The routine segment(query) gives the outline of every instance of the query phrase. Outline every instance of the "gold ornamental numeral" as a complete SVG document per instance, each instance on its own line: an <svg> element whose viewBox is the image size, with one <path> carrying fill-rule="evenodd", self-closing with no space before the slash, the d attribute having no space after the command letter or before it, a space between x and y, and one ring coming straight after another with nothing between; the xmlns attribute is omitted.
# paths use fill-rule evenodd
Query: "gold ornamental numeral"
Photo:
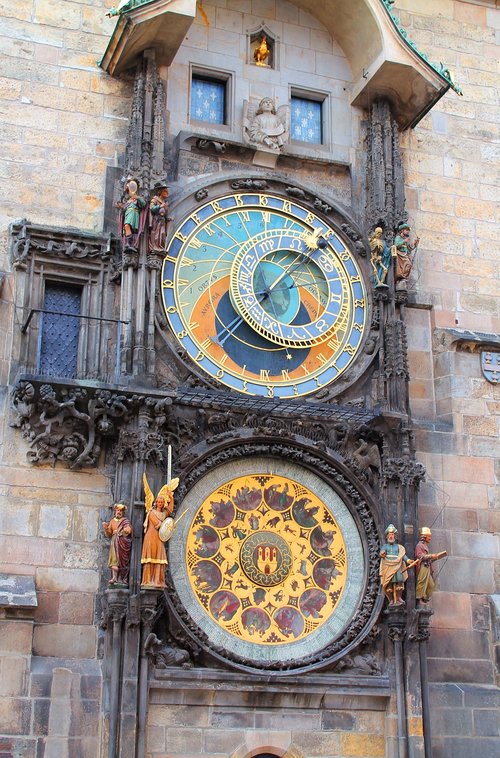
<svg viewBox="0 0 500 758"><path fill-rule="evenodd" d="M270 372L267 370L260 369L260 380L263 381L269 381L270 379Z"/></svg>
<svg viewBox="0 0 500 758"><path fill-rule="evenodd" d="M204 228L208 236L213 236L215 233L215 229L209 224L207 224Z"/></svg>
<svg viewBox="0 0 500 758"><path fill-rule="evenodd" d="M177 333L177 338L181 340L187 337L187 332L186 330L182 330L178 332Z"/></svg>
<svg viewBox="0 0 500 758"><path fill-rule="evenodd" d="M288 370L282 369L281 373L282 375L282 380L285 381L289 381L290 379L290 375Z"/></svg>
<svg viewBox="0 0 500 758"><path fill-rule="evenodd" d="M247 222L251 221L250 220L249 212L246 210L242 211L238 211L237 214L240 219L242 223Z"/></svg>
<svg viewBox="0 0 500 758"><path fill-rule="evenodd" d="M215 200L211 202L211 204L212 208L215 213L218 213L222 211L222 209L218 201Z"/></svg>
<svg viewBox="0 0 500 758"><path fill-rule="evenodd" d="M171 280L163 280L162 286L165 288L172 289L174 286L173 281Z"/></svg>
<svg viewBox="0 0 500 758"><path fill-rule="evenodd" d="M291 213L291 202L287 200L283 200L283 203L282 210L287 213Z"/></svg>
<svg viewBox="0 0 500 758"><path fill-rule="evenodd" d="M274 388L272 385L268 385L267 388L267 397L270 398L274 398Z"/></svg>
<svg viewBox="0 0 500 758"><path fill-rule="evenodd" d="M196 237L195 237L191 239L190 246L191 246L196 249L200 249L203 245L203 242Z"/></svg>
<svg viewBox="0 0 500 758"><path fill-rule="evenodd" d="M305 220L306 223L311 224L313 223L316 217L315 216L312 212L309 212L306 217Z"/></svg>
<svg viewBox="0 0 500 758"><path fill-rule="evenodd" d="M186 242L188 238L188 237L179 231L173 236L177 239L178 239L183 242Z"/></svg>
<svg viewBox="0 0 500 758"><path fill-rule="evenodd" d="M167 313L172 314L177 313L177 308L174 306L170 306L166 309L167 311Z"/></svg>
<svg viewBox="0 0 500 758"><path fill-rule="evenodd" d="M265 195L259 195L259 202L260 206L268 206L268 197Z"/></svg>
<svg viewBox="0 0 500 758"><path fill-rule="evenodd" d="M360 307L364 308L365 306L365 300L364 298L362 299L355 299L354 302L354 307Z"/></svg>

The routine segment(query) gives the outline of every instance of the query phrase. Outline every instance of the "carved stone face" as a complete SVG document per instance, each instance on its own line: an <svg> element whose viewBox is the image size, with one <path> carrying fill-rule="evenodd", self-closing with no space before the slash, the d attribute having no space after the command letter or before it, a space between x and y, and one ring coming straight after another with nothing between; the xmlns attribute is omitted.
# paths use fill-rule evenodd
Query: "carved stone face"
<svg viewBox="0 0 500 758"><path fill-rule="evenodd" d="M274 104L271 98L265 98L260 102L259 107L259 112L270 112L274 113Z"/></svg>

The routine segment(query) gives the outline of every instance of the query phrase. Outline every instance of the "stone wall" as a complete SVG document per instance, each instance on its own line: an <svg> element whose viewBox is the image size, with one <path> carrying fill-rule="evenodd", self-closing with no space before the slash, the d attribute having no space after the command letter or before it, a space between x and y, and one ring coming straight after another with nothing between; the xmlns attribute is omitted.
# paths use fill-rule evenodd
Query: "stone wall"
<svg viewBox="0 0 500 758"><path fill-rule="evenodd" d="M450 91L415 130L403 134L402 142L405 161L408 209L413 227L422 240L415 260L413 291L406 317L408 324L411 404L417 430L418 457L427 467L427 478L420 491L421 524L433 526L432 550L448 549L450 558L437 564L439 589L433 600L434 612L429 650L429 676L436 683L431 690L435 756L469 756L474 750L493 757L500 727L498 717L498 675L493 648L494 613L490 597L499 592L500 472L500 385L489 384L481 374L479 351L464 351L448 330L467 330L495 334L500 333L500 268L495 197L498 181L494 140L498 138L498 47L495 43L500 25L500 13L491 4L419 0L397 0L396 7L409 35L429 57L448 66L465 94L460 98Z"/></svg>

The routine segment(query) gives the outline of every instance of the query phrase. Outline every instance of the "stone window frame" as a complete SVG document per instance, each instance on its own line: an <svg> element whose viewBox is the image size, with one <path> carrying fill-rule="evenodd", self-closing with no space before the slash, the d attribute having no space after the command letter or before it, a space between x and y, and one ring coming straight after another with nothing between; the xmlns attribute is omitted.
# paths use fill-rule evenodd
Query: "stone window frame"
<svg viewBox="0 0 500 758"><path fill-rule="evenodd" d="M191 62L189 68L189 83L187 117L189 123L198 128L203 129L220 130L230 132L233 130L234 117L234 82L235 76L233 72L223 69L219 69ZM208 81L213 81L225 84L225 112L224 123L212 123L205 121L191 118L191 100L193 85L193 79L197 77L202 78Z"/></svg>
<svg viewBox="0 0 500 758"><path fill-rule="evenodd" d="M25 253L20 257L13 253L13 265L16 275L16 309L19 329L15 330L12 347L12 369L14 377L19 372L41 377L39 354L42 330L42 312L44 308L46 283L53 283L81 288L81 307L78 346L76 379L115 381L118 374L117 357L121 340L117 330L124 327L115 317L114 292L111 282L113 252L109 238L70 230L56 229L23 222L11 226L11 243L14 249L17 242L24 242Z"/></svg>
<svg viewBox="0 0 500 758"><path fill-rule="evenodd" d="M310 149L331 150L331 136L332 132L330 112L331 106L331 99L329 93L321 90L309 89L291 84L289 91L290 113L290 120L292 119L293 99L298 98L321 103L321 120L322 140L320 143L310 142L294 139L290 137L291 144Z"/></svg>

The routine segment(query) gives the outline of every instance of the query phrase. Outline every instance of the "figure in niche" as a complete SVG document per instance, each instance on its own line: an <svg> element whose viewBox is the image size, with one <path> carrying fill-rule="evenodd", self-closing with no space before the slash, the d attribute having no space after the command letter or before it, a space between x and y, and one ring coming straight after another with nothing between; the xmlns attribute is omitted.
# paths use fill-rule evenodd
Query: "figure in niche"
<svg viewBox="0 0 500 758"><path fill-rule="evenodd" d="M430 553L428 546L432 537L431 529L427 527L423 527L419 530L420 540L416 545L415 554L415 558L417 562L416 569L416 600L424 604L429 602L435 589L435 583L433 566L433 562L447 556L447 551L442 551L435 554Z"/></svg>
<svg viewBox="0 0 500 758"><path fill-rule="evenodd" d="M268 59L271 51L268 45L266 35L263 34L261 39L258 45L254 50L254 60L257 66L268 66Z"/></svg>
<svg viewBox="0 0 500 758"><path fill-rule="evenodd" d="M400 545L396 542L397 534L397 529L393 524L389 524L385 531L386 542L382 547L380 554L381 559L379 570L382 588L390 606L403 605L402 593L408 576L407 572L410 567L414 565L406 555L404 546Z"/></svg>
<svg viewBox="0 0 500 758"><path fill-rule="evenodd" d="M146 517L144 523L144 537L141 556L141 563L143 567L141 587L148 589L161 589L166 587L165 578L165 570L168 563L166 553L165 544L172 535L175 527L175 523L172 517L174 506L174 498L173 494L179 483L179 478L173 479L167 484L162 487L155 500L144 473L143 479L145 494Z"/></svg>
<svg viewBox="0 0 500 758"><path fill-rule="evenodd" d="M114 515L110 522L102 522L103 529L105 536L111 539L109 552L108 565L111 569L112 576L108 583L110 585L117 585L128 586L130 559L132 536L132 526L128 518L125 517L126 506L122 504L115 504L114 509Z"/></svg>
<svg viewBox="0 0 500 758"><path fill-rule="evenodd" d="M169 188L165 182L156 182L153 188L153 195L151 198L149 208L149 251L164 254L166 247L168 224L172 219L168 214L169 205L167 200L169 193Z"/></svg>
<svg viewBox="0 0 500 758"><path fill-rule="evenodd" d="M283 105L276 109L273 98L265 97L257 104L256 99L245 103L244 112L244 134L248 143L261 149L277 153L282 152L289 138L289 105Z"/></svg>
<svg viewBox="0 0 500 758"><path fill-rule="evenodd" d="M395 260L395 276L396 290L407 290L407 281L411 273L413 264L413 259L412 252L414 255L418 247L419 241L418 236L412 243L410 240L410 234L411 230L409 224L403 223L398 226L397 234L394 240L394 244L391 248L391 253Z"/></svg>
<svg viewBox="0 0 500 758"><path fill-rule="evenodd" d="M126 185L122 200L117 203L117 207L121 210L120 217L120 231L124 249L130 249L137 250L140 237L144 228L144 215L143 211L146 206L146 201L138 194L139 188L136 179L130 179Z"/></svg>
<svg viewBox="0 0 500 758"><path fill-rule="evenodd" d="M375 288L388 288L386 280L391 260L391 251L384 239L382 238L383 230L381 227L376 227L370 238L371 264L373 272L373 283Z"/></svg>

